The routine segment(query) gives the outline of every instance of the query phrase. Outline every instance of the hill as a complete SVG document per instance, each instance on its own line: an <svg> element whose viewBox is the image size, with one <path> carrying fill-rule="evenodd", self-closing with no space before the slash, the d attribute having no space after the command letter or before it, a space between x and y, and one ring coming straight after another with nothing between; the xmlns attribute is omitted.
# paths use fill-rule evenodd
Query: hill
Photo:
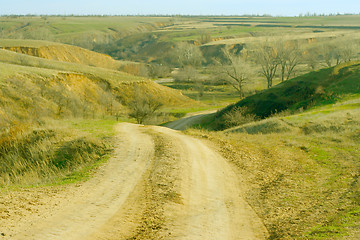
<svg viewBox="0 0 360 240"><path fill-rule="evenodd" d="M72 119L92 119L92 123L101 118L106 123L106 127L111 128L121 118L127 118L128 106L135 98L136 93L142 96L152 96L165 107L182 106L191 106L194 102L177 91L160 85L147 79L119 71L100 67L95 67L98 61L108 58L99 54L86 51L80 49L76 56L81 56L81 63L58 61L71 59L74 55L68 56L66 51L55 60L33 56L4 49L0 49L0 159L2 163L0 167L0 186L18 184L35 184L52 183L64 177L72 176L75 172L90 168L110 150L112 144L109 140L113 131L100 137L91 133L92 129L84 133L75 129L78 125L70 126L63 123ZM51 43L42 48L43 42L31 42L33 49L48 49L52 46L57 46L62 51L69 47ZM107 124L106 119L111 119L111 124ZM86 65L87 61L92 66ZM56 124L50 123L57 120Z"/></svg>
<svg viewBox="0 0 360 240"><path fill-rule="evenodd" d="M212 141L218 146L219 152L229 160L236 167L246 187L244 197L262 218L270 234L270 239L359 239L360 234L359 229L360 183L359 179L360 159L359 145L360 141L360 62L350 62L345 64L311 73L301 76L245 99L213 115L209 115L201 119L203 126L217 129L228 128L225 116L241 106L248 107L248 113L257 114L260 118L222 131L188 130L187 133ZM285 113L272 114L280 109Z"/></svg>
<svg viewBox="0 0 360 240"><path fill-rule="evenodd" d="M39 110L43 108L49 111L55 107L62 108L60 103L55 101L66 102L66 105L70 106L74 104L74 109L71 111L73 115L78 115L79 107L78 105L95 104L92 108L98 114L103 114L106 108L104 101L109 101L113 98L115 105L127 105L132 98L136 88L145 93L151 93L159 99L165 106L185 105L191 101L179 92L175 90L164 87L144 78L134 76L123 72L73 63L60 62L21 54L6 50L0 50L0 67L2 70L0 74L2 86L3 103L1 108L6 108L5 113L17 111L22 114L31 116L25 112L31 108ZM14 98L18 101L26 96L30 97L32 100L24 100L25 105L19 104L19 102L10 103ZM32 102L32 106L25 104L25 102ZM52 107L43 104L48 102ZM14 96L8 93L13 92Z"/></svg>
<svg viewBox="0 0 360 240"><path fill-rule="evenodd" d="M219 150L238 170L247 189L244 198L255 208L257 213L263 220L270 234L270 239L349 239L354 240L359 238L360 214L360 183L359 179L360 161L359 145L360 141L360 95L349 95L336 103L314 107L306 111L292 115L284 116L275 116L221 131L187 130L192 134L212 141L218 146Z"/></svg>
<svg viewBox="0 0 360 240"><path fill-rule="evenodd" d="M159 17L111 16L38 16L0 16L1 38L20 39L32 39L53 41L60 42L83 47L90 49L94 43L106 43L115 38L123 37L133 33L155 30L164 26L171 25L170 17Z"/></svg>
<svg viewBox="0 0 360 240"><path fill-rule="evenodd" d="M226 114L240 107L245 107L247 113L256 115L259 118L266 118L274 114L284 111L288 111L292 112L305 110L317 105L332 103L343 96L350 94L360 94L360 83L358 80L360 76L360 62L348 62L337 66L321 70L303 75L277 85L270 89L265 90L257 94L248 97L236 103L225 108L217 113L212 119L208 119L208 122L216 122L216 124L212 123L213 127L217 129L222 129L226 128L224 117Z"/></svg>
<svg viewBox="0 0 360 240"><path fill-rule="evenodd" d="M92 66L118 70L123 66L129 64L135 64L137 63L126 61L117 61L107 55L95 52L82 48L70 45L39 40L22 40L4 39L0 39L0 49L8 50L32 56L37 57L58 61L74 63L82 64Z"/></svg>

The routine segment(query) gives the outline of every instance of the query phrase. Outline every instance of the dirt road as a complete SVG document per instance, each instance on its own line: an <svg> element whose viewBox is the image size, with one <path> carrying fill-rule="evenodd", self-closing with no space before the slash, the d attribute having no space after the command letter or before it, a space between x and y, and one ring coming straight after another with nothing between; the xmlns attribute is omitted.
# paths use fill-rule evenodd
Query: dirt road
<svg viewBox="0 0 360 240"><path fill-rule="evenodd" d="M205 111L198 112L187 114L185 117L175 121L171 122L168 123L163 126L165 126L172 129L179 130L185 130L188 128L200 123L202 119L206 117L211 114L213 114L218 110L207 110Z"/></svg>
<svg viewBox="0 0 360 240"><path fill-rule="evenodd" d="M242 198L240 179L233 171L230 165L220 156L208 147L205 142L164 127L142 126L126 123L118 124L118 142L115 155L92 179L70 190L66 190L67 196L58 201L52 208L44 208L36 214L26 215L15 224L6 228L8 232L5 239L52 239L190 239L222 239L263 239L267 238L267 232L261 221L246 202Z"/></svg>

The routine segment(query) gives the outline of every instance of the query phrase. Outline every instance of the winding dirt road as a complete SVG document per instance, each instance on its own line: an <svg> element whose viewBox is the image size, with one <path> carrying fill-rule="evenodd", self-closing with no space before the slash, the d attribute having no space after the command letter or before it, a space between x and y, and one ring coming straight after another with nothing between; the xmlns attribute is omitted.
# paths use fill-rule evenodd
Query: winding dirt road
<svg viewBox="0 0 360 240"><path fill-rule="evenodd" d="M122 123L117 126L118 140L114 157L104 166L100 169L94 178L78 186L60 201L55 204L53 208L41 211L35 216L26 216L14 226L8 228L12 235L7 235L10 239L45 240L68 239L184 239L192 240L264 239L268 236L266 228L251 208L242 198L240 180L225 159L215 152L204 142L168 128L151 126L143 126L127 123Z"/></svg>
<svg viewBox="0 0 360 240"><path fill-rule="evenodd" d="M211 114L213 114L218 110L205 110L207 111L202 111L188 114L183 118L167 123L163 126L165 126L172 129L179 130L185 130L188 128L200 123L202 119Z"/></svg>

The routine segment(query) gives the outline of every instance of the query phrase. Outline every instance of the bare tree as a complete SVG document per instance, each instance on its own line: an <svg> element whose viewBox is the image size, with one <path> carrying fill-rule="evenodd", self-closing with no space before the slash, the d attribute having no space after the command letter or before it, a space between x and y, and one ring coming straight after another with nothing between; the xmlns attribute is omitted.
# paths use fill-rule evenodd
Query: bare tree
<svg viewBox="0 0 360 240"><path fill-rule="evenodd" d="M266 79L268 88L271 88L273 83L273 78L275 77L279 64L278 52L275 46L270 44L266 41L265 43L257 45L253 51L254 57L255 62L261 66L261 73Z"/></svg>
<svg viewBox="0 0 360 240"><path fill-rule="evenodd" d="M148 64L147 68L148 70L148 75L152 78L161 78L169 76L171 72L171 70L168 66L161 64Z"/></svg>
<svg viewBox="0 0 360 240"><path fill-rule="evenodd" d="M320 59L319 49L315 47L311 47L304 51L303 59L304 61L313 71L316 70L317 67L319 63Z"/></svg>
<svg viewBox="0 0 360 240"><path fill-rule="evenodd" d="M337 46L331 43L324 43L319 47L319 51L321 56L325 62L328 67L331 67L333 63L333 61L336 57L338 52ZM337 60L337 65L339 62L339 60Z"/></svg>
<svg viewBox="0 0 360 240"><path fill-rule="evenodd" d="M291 75L294 71L296 66L301 62L302 56L301 50L297 41L279 41L276 45L277 56L279 63L280 68L281 82L285 80L289 80L289 79Z"/></svg>
<svg viewBox="0 0 360 240"><path fill-rule="evenodd" d="M251 67L241 56L231 53L228 48L224 48L223 52L226 59L224 63L219 60L215 60L218 66L218 71L223 75L225 80L239 93L240 98L244 97L244 92L243 87L246 82L251 77L252 69Z"/></svg>
<svg viewBox="0 0 360 240"><path fill-rule="evenodd" d="M199 47L193 44L192 44L185 42L180 42L175 48L173 54L175 55L174 57L177 61L178 65L179 63L181 67L189 66L193 66L194 67L198 66L202 63L203 59L203 56L201 51Z"/></svg>
<svg viewBox="0 0 360 240"><path fill-rule="evenodd" d="M357 53L357 47L354 41L353 40L345 39L339 44L341 51L341 57L343 62L348 62L352 60Z"/></svg>
<svg viewBox="0 0 360 240"><path fill-rule="evenodd" d="M198 73L195 67L188 65L190 66L186 66L178 70L176 74L173 75L175 81L182 82L188 82L195 81L198 75Z"/></svg>
<svg viewBox="0 0 360 240"><path fill-rule="evenodd" d="M139 124L143 124L145 120L153 116L154 116L155 112L161 108L162 104L162 103L157 100L154 96L146 94L138 89L135 89L134 99L130 102L128 106L130 110L129 116L136 119L137 123Z"/></svg>
<svg viewBox="0 0 360 240"><path fill-rule="evenodd" d="M336 66L342 62L347 62L352 60L357 53L357 48L355 43L353 40L346 38L342 38L336 39L330 42L323 43L318 49L319 49L320 55L322 59L326 64L329 67L333 66L334 61Z"/></svg>

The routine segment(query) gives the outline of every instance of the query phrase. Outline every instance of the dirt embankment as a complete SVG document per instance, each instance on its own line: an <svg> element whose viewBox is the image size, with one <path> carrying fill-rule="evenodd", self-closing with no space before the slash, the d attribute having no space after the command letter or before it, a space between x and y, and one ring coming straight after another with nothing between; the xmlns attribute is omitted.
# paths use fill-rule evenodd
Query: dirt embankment
<svg viewBox="0 0 360 240"><path fill-rule="evenodd" d="M44 192L40 206L36 206L36 212L25 209L33 209L37 202L21 201L13 202L5 201L4 209L13 204L23 205L25 210L20 213L13 213L5 219L0 220L1 230L6 235L3 239L164 239L267 239L267 231L261 221L243 198L241 181L227 162L204 142L170 129L159 127L146 127L124 123L118 126L118 143L114 157L88 182L67 188L48 196ZM16 218L16 214L22 214L22 219Z"/></svg>
<svg viewBox="0 0 360 240"><path fill-rule="evenodd" d="M32 56L53 60L65 62L76 63L99 67L114 69L118 69L121 64L110 57L110 56L85 49L79 47L61 44L56 45L52 45L37 47L17 46L5 47L1 47L4 49Z"/></svg>

